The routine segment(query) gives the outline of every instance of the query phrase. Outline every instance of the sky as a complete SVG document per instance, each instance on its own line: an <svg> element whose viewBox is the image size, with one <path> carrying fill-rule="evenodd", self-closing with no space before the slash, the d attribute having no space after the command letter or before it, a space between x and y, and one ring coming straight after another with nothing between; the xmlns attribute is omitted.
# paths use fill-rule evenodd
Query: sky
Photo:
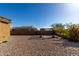
<svg viewBox="0 0 79 59"><path fill-rule="evenodd" d="M52 24L57 23L71 23L69 22L75 23L79 23L79 5L78 7L79 4L68 4L64 3L66 4L62 3L63 4L59 3L55 3L49 4L43 3L45 4L39 3L41 4L36 3L38 4L30 3L3 3L1 4L0 2L0 16L1 16L11 19L11 27L26 26L33 26L38 28L42 28L45 27L46 28L51 26Z"/></svg>

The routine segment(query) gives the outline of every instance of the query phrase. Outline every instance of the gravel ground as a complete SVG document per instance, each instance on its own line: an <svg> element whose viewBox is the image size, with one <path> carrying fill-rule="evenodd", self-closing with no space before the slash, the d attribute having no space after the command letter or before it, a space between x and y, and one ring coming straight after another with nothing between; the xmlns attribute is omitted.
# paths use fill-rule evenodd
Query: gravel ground
<svg viewBox="0 0 79 59"><path fill-rule="evenodd" d="M79 56L79 43L77 42L72 42L65 40L64 42L65 52L66 50L65 55L68 56Z"/></svg>
<svg viewBox="0 0 79 59"><path fill-rule="evenodd" d="M4 43L1 43L0 46L0 55L3 56L74 56L79 55L79 43L75 43L71 42L64 40L66 41L63 40L59 37L52 38L49 36L43 36L43 39L39 38L39 36L11 36L11 38L8 42Z"/></svg>
<svg viewBox="0 0 79 59"><path fill-rule="evenodd" d="M59 55L57 56L62 55L64 55L63 51L64 53L63 47L64 49L62 42L63 44L63 41L58 39L57 41L56 38L51 39L51 38L46 36L46 38L44 35L43 39L42 39L37 36L11 36L11 38L9 42L0 44L0 55L4 56L3 55L7 56L5 55L10 56L54 56Z"/></svg>

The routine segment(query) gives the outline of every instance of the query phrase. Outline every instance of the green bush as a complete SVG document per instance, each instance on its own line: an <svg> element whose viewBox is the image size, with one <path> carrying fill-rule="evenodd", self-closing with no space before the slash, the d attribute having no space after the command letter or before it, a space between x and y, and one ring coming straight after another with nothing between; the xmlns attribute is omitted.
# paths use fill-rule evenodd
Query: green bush
<svg viewBox="0 0 79 59"><path fill-rule="evenodd" d="M69 33L68 29L64 29L61 35L62 38L65 39L69 39Z"/></svg>
<svg viewBox="0 0 79 59"><path fill-rule="evenodd" d="M65 26L63 24L59 23L58 24L54 24L52 25L53 29L57 35L63 38L64 39L68 39L69 38L69 34L68 29L65 29Z"/></svg>
<svg viewBox="0 0 79 59"><path fill-rule="evenodd" d="M66 28L61 24L56 24L52 25L53 28L57 35L63 38L63 39L67 39L75 42L79 42L79 24L75 24L69 23L70 24L66 24Z"/></svg>
<svg viewBox="0 0 79 59"><path fill-rule="evenodd" d="M70 28L69 32L70 40L72 41L79 42L79 27L72 27L74 28Z"/></svg>
<svg viewBox="0 0 79 59"><path fill-rule="evenodd" d="M56 32L58 36L62 37L64 39L69 39L69 33L67 29L56 29L55 32Z"/></svg>

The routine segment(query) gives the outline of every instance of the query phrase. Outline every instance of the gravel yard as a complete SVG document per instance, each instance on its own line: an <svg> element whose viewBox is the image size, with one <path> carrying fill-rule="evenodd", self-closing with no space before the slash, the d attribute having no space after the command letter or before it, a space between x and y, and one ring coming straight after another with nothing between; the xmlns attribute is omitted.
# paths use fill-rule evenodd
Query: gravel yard
<svg viewBox="0 0 79 59"><path fill-rule="evenodd" d="M64 42L65 52L66 50L65 55L68 56L79 56L79 42L72 42L65 40Z"/></svg>
<svg viewBox="0 0 79 59"><path fill-rule="evenodd" d="M79 55L79 43L74 44L74 43L61 40L59 37L53 38L52 38L49 36L43 36L43 39L39 38L39 36L11 36L11 38L9 42L3 43L0 44L0 55L3 56L62 56L67 55L65 56L72 55Z"/></svg>

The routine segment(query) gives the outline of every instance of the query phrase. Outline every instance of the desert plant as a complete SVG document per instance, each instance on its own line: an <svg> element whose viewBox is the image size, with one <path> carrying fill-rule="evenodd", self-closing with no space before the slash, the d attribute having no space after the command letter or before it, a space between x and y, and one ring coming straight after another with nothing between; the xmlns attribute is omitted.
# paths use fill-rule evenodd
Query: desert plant
<svg viewBox="0 0 79 59"><path fill-rule="evenodd" d="M53 24L52 27L54 31L55 31L57 35L65 39L68 39L69 37L69 32L68 27L69 29L69 24L63 24L59 23L57 24ZM65 28L66 27L68 28Z"/></svg>
<svg viewBox="0 0 79 59"><path fill-rule="evenodd" d="M63 24L59 23L57 24L53 24L52 27L54 31L55 31L58 36L62 36L64 33L65 28Z"/></svg>
<svg viewBox="0 0 79 59"><path fill-rule="evenodd" d="M70 40L72 41L79 42L79 25L75 24L71 25L71 27L69 28L69 32Z"/></svg>
<svg viewBox="0 0 79 59"><path fill-rule="evenodd" d="M61 24L55 24L51 26L53 27L53 29L57 33L58 36L60 36L63 38L73 41L79 42L79 24L68 23L68 24L65 24L65 27L64 27L64 25ZM66 27L66 28L65 28Z"/></svg>

